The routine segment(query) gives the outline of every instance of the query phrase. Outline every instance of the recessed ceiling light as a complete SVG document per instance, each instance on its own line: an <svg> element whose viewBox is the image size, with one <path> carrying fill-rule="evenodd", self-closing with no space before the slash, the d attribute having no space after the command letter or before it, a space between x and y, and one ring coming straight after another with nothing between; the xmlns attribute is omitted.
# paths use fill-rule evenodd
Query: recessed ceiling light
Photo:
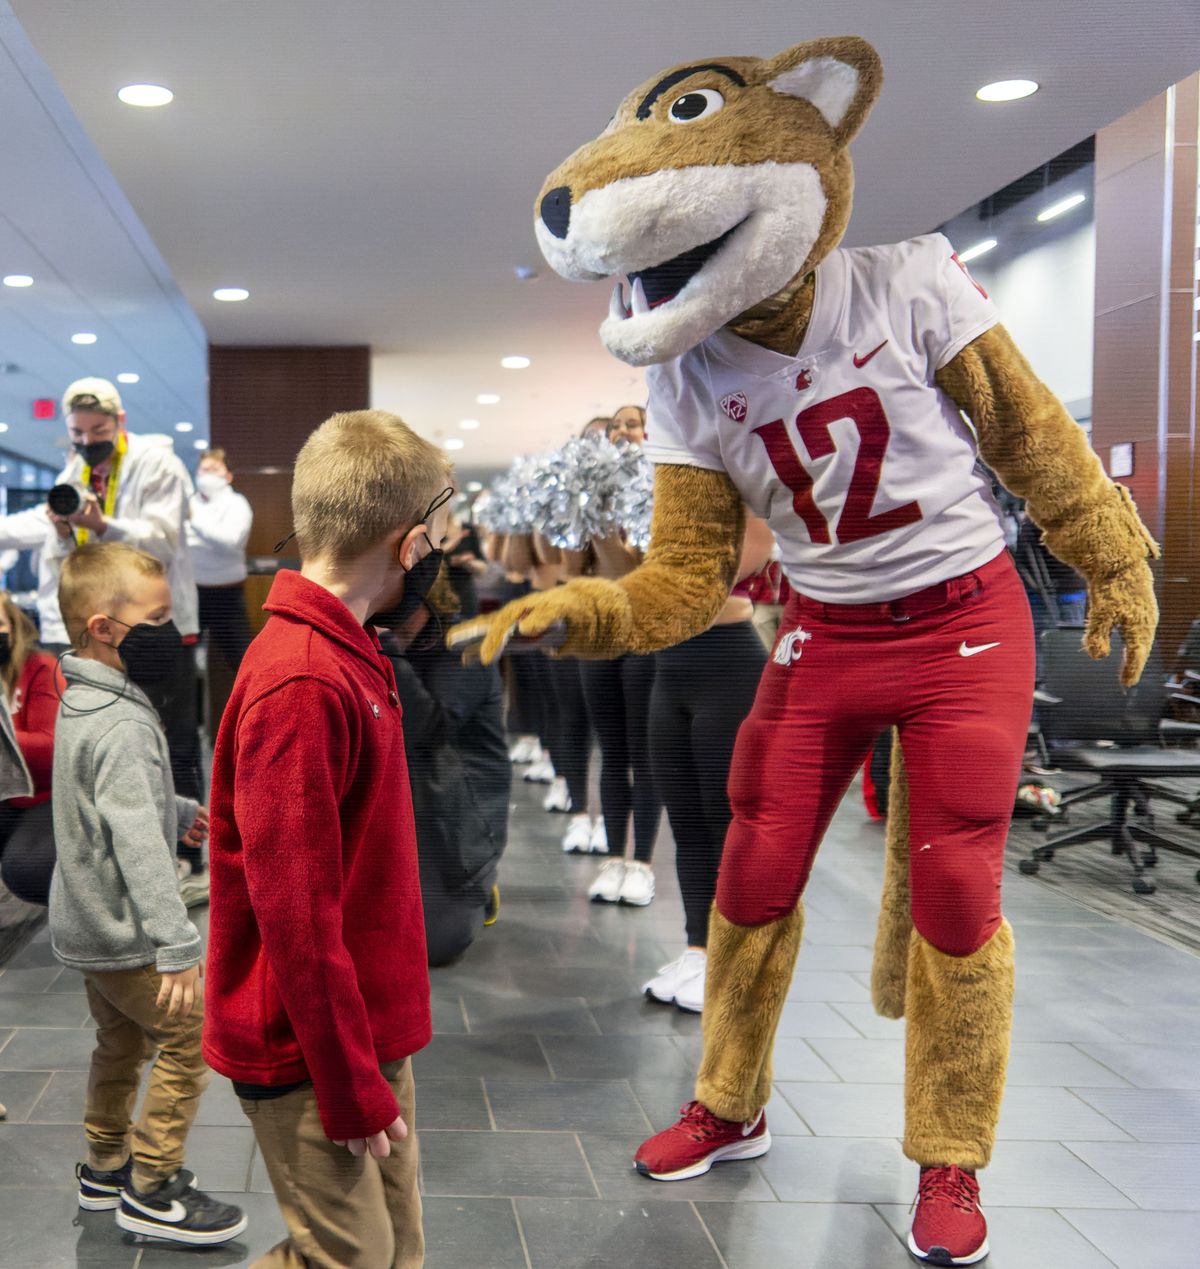
<svg viewBox="0 0 1200 1269"><path fill-rule="evenodd" d="M117 382L125 384L137 384L140 380L140 375L132 372L122 372L117 375Z"/></svg>
<svg viewBox="0 0 1200 1269"><path fill-rule="evenodd" d="M978 99L985 102L1006 102L1025 98L1037 92L1040 86L1036 81L1025 79L1012 79L992 82L981 87L975 94Z"/></svg>
<svg viewBox="0 0 1200 1269"><path fill-rule="evenodd" d="M8 287L15 288L25 288L33 285L33 279L30 275L15 274L3 276L3 284Z"/></svg>
<svg viewBox="0 0 1200 1269"><path fill-rule="evenodd" d="M0 464L0 474L8 474L10 468L5 464Z"/></svg>
<svg viewBox="0 0 1200 1269"><path fill-rule="evenodd" d="M193 443L194 450L201 451L208 449L209 442L205 439L196 439Z"/></svg>
<svg viewBox="0 0 1200 1269"><path fill-rule="evenodd" d="M995 248L999 244L995 238L989 238L978 243L966 250L958 254L959 261L964 264L985 254Z"/></svg>
<svg viewBox="0 0 1200 1269"><path fill-rule="evenodd" d="M0 433L6 433L9 429L9 425L6 423L0 422Z"/></svg>
<svg viewBox="0 0 1200 1269"><path fill-rule="evenodd" d="M488 393L480 393L476 399L478 404L483 405L491 405L498 404L501 399L498 394Z"/></svg>
<svg viewBox="0 0 1200 1269"><path fill-rule="evenodd" d="M500 363L503 368L512 370L519 369L523 369L529 367L531 363L530 358L522 355L510 355L502 358Z"/></svg>
<svg viewBox="0 0 1200 1269"><path fill-rule="evenodd" d="M1086 194L1078 192L1051 205L1039 213L1036 218L1040 222L1048 221L1078 206L1086 201Z"/></svg>
<svg viewBox="0 0 1200 1269"><path fill-rule="evenodd" d="M481 423L476 419L464 419L460 421L460 429L469 431L479 429Z"/></svg>
<svg viewBox="0 0 1200 1269"><path fill-rule="evenodd" d="M118 97L124 104L146 108L160 107L170 103L174 96L173 92L164 86L151 84L132 84L122 87L118 92Z"/></svg>
<svg viewBox="0 0 1200 1269"><path fill-rule="evenodd" d="M88 332L79 332L71 336L71 342L78 345L88 345L95 344L98 338L96 334Z"/></svg>
<svg viewBox="0 0 1200 1269"><path fill-rule="evenodd" d="M455 437L450 437L444 443L444 448L448 450L459 450L464 448L465 443L463 439Z"/></svg>
<svg viewBox="0 0 1200 1269"><path fill-rule="evenodd" d="M472 481L467 484L466 488L468 492L473 493L481 492L483 489L482 483L478 481Z"/></svg>
<svg viewBox="0 0 1200 1269"><path fill-rule="evenodd" d="M213 298L222 302L240 302L249 298L249 291L244 288L236 287L217 288L213 292Z"/></svg>
<svg viewBox="0 0 1200 1269"><path fill-rule="evenodd" d="M194 426L192 422L187 421L176 422L175 429L176 431L182 433L188 433L193 431Z"/></svg>
<svg viewBox="0 0 1200 1269"><path fill-rule="evenodd" d="M527 281L537 280L538 276L538 272L535 268L525 265L518 265L514 267L514 274L518 280Z"/></svg>

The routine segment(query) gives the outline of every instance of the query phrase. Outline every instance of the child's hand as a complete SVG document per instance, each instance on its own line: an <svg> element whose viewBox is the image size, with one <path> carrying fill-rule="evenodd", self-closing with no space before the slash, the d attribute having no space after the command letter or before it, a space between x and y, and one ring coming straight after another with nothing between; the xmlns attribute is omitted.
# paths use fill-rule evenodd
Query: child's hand
<svg viewBox="0 0 1200 1269"><path fill-rule="evenodd" d="M200 983L202 975L202 967L199 963L186 970L173 973L162 973L161 984L156 1003L161 1010L165 1006L168 1017L173 1018L178 1015L181 1019L189 1016L201 994Z"/></svg>
<svg viewBox="0 0 1200 1269"><path fill-rule="evenodd" d="M210 823L209 815L205 807L200 807L195 820L191 826L184 834L182 840L186 845L199 848L209 835Z"/></svg>
<svg viewBox="0 0 1200 1269"><path fill-rule="evenodd" d="M397 1116L395 1120L383 1130L365 1139L354 1139L334 1141L335 1145L346 1147L354 1157L362 1157L368 1152L375 1158L380 1159L389 1157L391 1150L391 1142L401 1142L408 1136L408 1129L401 1116Z"/></svg>

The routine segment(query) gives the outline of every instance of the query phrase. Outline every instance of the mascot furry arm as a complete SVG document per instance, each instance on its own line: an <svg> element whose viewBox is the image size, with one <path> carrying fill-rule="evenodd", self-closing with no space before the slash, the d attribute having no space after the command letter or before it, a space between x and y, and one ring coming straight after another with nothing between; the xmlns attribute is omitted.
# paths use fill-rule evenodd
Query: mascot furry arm
<svg viewBox="0 0 1200 1269"><path fill-rule="evenodd" d="M814 310L814 269L836 248L849 221L853 178L847 147L882 87L878 56L864 41L846 36L800 44L770 59L726 58L675 68L647 82L626 98L601 136L581 148L548 177L538 200L536 229L543 252L559 274L580 281L627 273L633 283L629 305L619 283L600 337L613 354L635 366L672 361L725 327L746 341L791 356L799 350ZM1087 579L1090 604L1085 646L1093 656L1107 655L1111 630L1119 627L1125 638L1124 682L1135 682L1151 647L1157 614L1148 557L1158 552L1125 490L1109 481L1080 428L1032 371L1002 326L991 326L934 371L936 384L972 422L982 456L1009 489L1024 498L1050 549ZM656 470L653 538L644 564L620 581L585 579L516 602L455 632L458 642L482 634L481 657L492 661L514 633L536 638L558 620L567 621L566 655L599 659L666 648L706 629L733 582L742 525L742 495L723 471L665 464ZM906 785L898 769L874 981L875 1007L893 1017L902 1013L908 934Z"/></svg>

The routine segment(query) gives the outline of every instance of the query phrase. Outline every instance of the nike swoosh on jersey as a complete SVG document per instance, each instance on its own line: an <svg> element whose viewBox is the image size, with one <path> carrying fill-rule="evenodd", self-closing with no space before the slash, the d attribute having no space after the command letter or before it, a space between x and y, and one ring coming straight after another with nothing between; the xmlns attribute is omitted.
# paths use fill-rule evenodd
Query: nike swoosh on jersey
<svg viewBox="0 0 1200 1269"><path fill-rule="evenodd" d="M1000 646L999 641L971 647L965 641L960 644L959 651L960 656L969 657L993 648Z"/></svg>
<svg viewBox="0 0 1200 1269"><path fill-rule="evenodd" d="M856 354L853 357L853 363L856 368L861 368L867 364L871 359L885 347L889 340L885 339L882 343L862 357Z"/></svg>

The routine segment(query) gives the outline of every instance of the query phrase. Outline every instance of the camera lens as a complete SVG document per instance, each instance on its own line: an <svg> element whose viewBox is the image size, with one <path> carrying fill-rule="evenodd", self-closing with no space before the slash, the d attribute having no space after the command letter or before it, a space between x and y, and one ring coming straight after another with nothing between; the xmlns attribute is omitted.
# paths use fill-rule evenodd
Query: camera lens
<svg viewBox="0 0 1200 1269"><path fill-rule="evenodd" d="M82 505L82 497L78 489L73 484L56 484L49 492L47 501L51 511L60 516L66 517L77 513Z"/></svg>

